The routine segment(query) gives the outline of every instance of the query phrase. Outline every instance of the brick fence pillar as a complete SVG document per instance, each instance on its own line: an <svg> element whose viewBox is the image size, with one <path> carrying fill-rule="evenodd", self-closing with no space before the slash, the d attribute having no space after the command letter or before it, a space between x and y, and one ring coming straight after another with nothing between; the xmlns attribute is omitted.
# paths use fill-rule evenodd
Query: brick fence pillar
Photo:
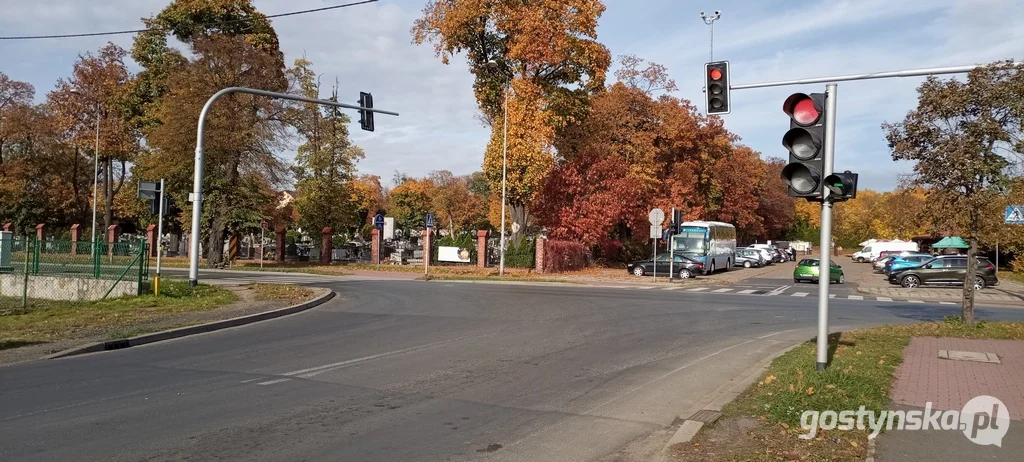
<svg viewBox="0 0 1024 462"><path fill-rule="evenodd" d="M79 224L75 224L71 226L71 241L70 254L77 254L77 246L80 239L80 235Z"/></svg>
<svg viewBox="0 0 1024 462"><path fill-rule="evenodd" d="M432 229L426 229L421 232L423 242L423 254L424 264L426 268L429 268L430 263L432 259L432 242L431 244L432 236Z"/></svg>
<svg viewBox="0 0 1024 462"><path fill-rule="evenodd" d="M286 229L283 227L279 227L275 229L276 242L275 255L275 260L278 262L283 262L285 259L286 233Z"/></svg>
<svg viewBox="0 0 1024 462"><path fill-rule="evenodd" d="M320 260L321 264L330 264L332 260L332 252L333 248L332 237L332 227L326 227L322 229L322 242Z"/></svg>
<svg viewBox="0 0 1024 462"><path fill-rule="evenodd" d="M478 260L477 265L478 268L485 268L487 265L487 242L488 230L478 230L477 235L477 256Z"/></svg>
<svg viewBox="0 0 1024 462"><path fill-rule="evenodd" d="M535 257L535 271L539 273L544 273L545 249L545 239L541 237L536 238Z"/></svg>
<svg viewBox="0 0 1024 462"><path fill-rule="evenodd" d="M157 225L152 224L147 226L146 231L146 239L150 257L157 257L157 247L158 243L156 233L157 235Z"/></svg>
<svg viewBox="0 0 1024 462"><path fill-rule="evenodd" d="M120 229L119 225L114 224L109 226L107 232L108 252L108 256L113 256L114 248L114 244L116 243L120 233Z"/></svg>
<svg viewBox="0 0 1024 462"><path fill-rule="evenodd" d="M40 241L44 240L44 230L45 224L40 223L36 225L36 239Z"/></svg>
<svg viewBox="0 0 1024 462"><path fill-rule="evenodd" d="M380 231L377 227L371 230L371 264L380 264Z"/></svg>

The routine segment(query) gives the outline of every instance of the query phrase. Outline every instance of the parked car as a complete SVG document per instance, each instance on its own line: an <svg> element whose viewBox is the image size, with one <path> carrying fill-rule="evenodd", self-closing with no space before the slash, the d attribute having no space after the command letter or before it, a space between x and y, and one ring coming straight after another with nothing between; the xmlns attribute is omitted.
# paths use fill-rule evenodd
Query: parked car
<svg viewBox="0 0 1024 462"><path fill-rule="evenodd" d="M680 254L674 254L672 268L675 277L682 279L694 278L698 273L703 273L703 265L702 263ZM649 259L634 262L627 265L627 271L632 274L637 276L652 275L655 273L655 262L650 257ZM670 270L669 257L669 253L662 253L657 256L657 274L668 276Z"/></svg>
<svg viewBox="0 0 1024 462"><path fill-rule="evenodd" d="M916 267L933 258L935 258L931 255L925 254L914 254L916 255L899 256L892 258L886 265L883 271L888 276L891 272L907 268Z"/></svg>
<svg viewBox="0 0 1024 462"><path fill-rule="evenodd" d="M751 244L746 248L757 251L761 256L765 262L766 265L770 265L774 263L774 259L773 255L770 251L771 246L764 244Z"/></svg>
<svg viewBox="0 0 1024 462"><path fill-rule="evenodd" d="M819 270L819 258L804 258L798 262L793 274L794 283L798 283L803 281L816 282L820 279ZM830 282L835 282L841 284L845 283L845 276L841 266L830 260Z"/></svg>
<svg viewBox="0 0 1024 462"><path fill-rule="evenodd" d="M765 265L765 262L760 253L753 249L745 249L741 248L736 250L735 255L734 266L742 266L746 268L755 267L760 267Z"/></svg>
<svg viewBox="0 0 1024 462"><path fill-rule="evenodd" d="M889 282L907 288L915 288L924 285L955 285L962 284L967 276L966 271L968 261L966 256L953 255L934 257L917 266L891 271L888 277ZM976 257L978 261L978 269L974 276L974 288L979 289L1000 284L995 272L995 267L986 257Z"/></svg>

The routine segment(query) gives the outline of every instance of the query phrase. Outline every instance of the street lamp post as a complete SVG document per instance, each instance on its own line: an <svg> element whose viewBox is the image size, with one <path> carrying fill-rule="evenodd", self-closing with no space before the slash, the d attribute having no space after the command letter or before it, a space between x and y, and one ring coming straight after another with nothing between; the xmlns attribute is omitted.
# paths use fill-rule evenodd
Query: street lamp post
<svg viewBox="0 0 1024 462"><path fill-rule="evenodd" d="M504 91L503 145L502 189L501 229L500 245L499 276L503 276L506 243L505 238L506 202L507 158L508 128L508 97L510 82L507 80Z"/></svg>

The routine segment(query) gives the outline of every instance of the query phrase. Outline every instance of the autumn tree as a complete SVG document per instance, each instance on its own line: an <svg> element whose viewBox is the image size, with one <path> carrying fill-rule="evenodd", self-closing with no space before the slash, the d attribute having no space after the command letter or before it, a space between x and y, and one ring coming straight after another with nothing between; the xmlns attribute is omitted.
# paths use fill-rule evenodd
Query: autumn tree
<svg viewBox="0 0 1024 462"><path fill-rule="evenodd" d="M408 179L401 184L392 189L388 193L388 214L394 217L398 228L410 230L418 229L424 226L426 214L433 212L432 195L433 183L428 179Z"/></svg>
<svg viewBox="0 0 1024 462"><path fill-rule="evenodd" d="M103 230L113 224L115 216L115 198L124 186L129 173L129 167L135 160L141 145L141 132L134 127L130 121L131 95L125 90L132 77L125 63L126 51L113 44L107 44L95 54L89 53L82 55L74 65L70 79L59 79L55 89L47 95L47 105L52 110L57 126L65 133L76 148L83 156L92 157L94 147L97 123L99 126L99 199L102 204L97 206L103 213ZM76 165L75 173L91 178L92 174ZM78 197L87 196L76 190ZM102 230L97 230L99 236L103 235Z"/></svg>
<svg viewBox="0 0 1024 462"><path fill-rule="evenodd" d="M434 187L430 190L431 197L431 206L440 224L452 235L472 230L476 224L480 222L482 208L478 197L474 195L470 188L471 176L457 176L446 170L432 171L427 177Z"/></svg>
<svg viewBox="0 0 1024 462"><path fill-rule="evenodd" d="M775 239L789 237L784 235L792 230L796 223L796 201L788 195L786 186L781 177L781 172L787 162L780 158L770 158L764 159L763 174L763 181L758 191L756 215L761 218L761 233L747 238L754 237L760 240Z"/></svg>
<svg viewBox="0 0 1024 462"><path fill-rule="evenodd" d="M589 94L602 89L610 58L607 49L596 41L597 20L606 8L599 0L545 0L530 2L507 0L484 2L469 0L430 0L412 29L414 44L433 43L437 55L446 63L456 54L465 54L471 71L475 76L474 93L485 120L491 122L492 136L485 153L484 168L493 193L500 194L503 158L503 125L496 123L502 116L507 88L513 89L508 106L509 120L507 160L508 172L508 201L513 221L521 224L520 230L524 230L529 221L527 207L550 168L554 131L585 114ZM514 242L521 238L521 231L512 233Z"/></svg>
<svg viewBox="0 0 1024 462"><path fill-rule="evenodd" d="M927 212L936 225L960 228L969 242L967 276L964 281L962 308L964 320L969 326L974 324L974 275L977 269L976 255L980 236L993 225L994 217L982 216L987 206L998 199L1010 186L1007 168L1024 153L1022 133L1024 110L1021 99L1024 94L1024 74L1010 60L977 68L969 73L965 81L929 78L918 88L919 96L918 107L908 113L902 122L882 124L894 159L913 161L917 184L928 187Z"/></svg>
<svg viewBox="0 0 1024 462"><path fill-rule="evenodd" d="M361 232L366 231L364 228L372 224L372 217L386 208L386 201L383 188L379 176L373 175L362 175L355 178L351 181L351 192L352 196L351 200L354 205Z"/></svg>
<svg viewBox="0 0 1024 462"><path fill-rule="evenodd" d="M288 137L285 109L279 101L247 94L233 94L221 98L212 108L206 119L203 218L203 229L208 231L207 254L210 264L221 262L225 232L256 229L262 217L260 210L275 199L266 193L284 182L285 167L275 153L283 149L282 141ZM167 177L174 186L170 191L179 203L184 203L192 180L192 162L196 138L195 128L200 110L210 95L223 88L237 86L280 92L287 90L288 85L279 53L269 53L250 45L244 38L219 35L193 41L195 60L174 71L169 80L167 91L153 114L161 123L147 130L147 139L153 150L140 160L140 170L153 177Z"/></svg>
<svg viewBox="0 0 1024 462"><path fill-rule="evenodd" d="M323 108L317 104L304 103L295 106L293 125L305 141L298 149L293 170L300 195L296 202L300 225L307 229L318 230L329 227L337 231L358 227L360 223L356 211L356 205L352 200L351 182L354 176L356 164L364 155L361 149L351 143L348 130L349 117L336 108ZM303 58L295 61L294 67L289 71L298 86L298 93L306 98L319 99L320 84L307 59ZM330 100L338 101L338 86L336 82Z"/></svg>

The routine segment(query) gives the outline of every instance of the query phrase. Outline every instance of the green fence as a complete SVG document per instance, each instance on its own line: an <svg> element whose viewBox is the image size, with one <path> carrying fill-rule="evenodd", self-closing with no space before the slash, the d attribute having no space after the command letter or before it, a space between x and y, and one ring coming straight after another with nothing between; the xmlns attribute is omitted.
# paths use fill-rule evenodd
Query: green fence
<svg viewBox="0 0 1024 462"><path fill-rule="evenodd" d="M8 273L23 274L27 269L29 274L35 276L69 276L102 279L111 279L143 282L148 278L149 259L145 240L111 243L104 242L80 242L52 240L38 240L31 237L20 237L13 240Z"/></svg>

